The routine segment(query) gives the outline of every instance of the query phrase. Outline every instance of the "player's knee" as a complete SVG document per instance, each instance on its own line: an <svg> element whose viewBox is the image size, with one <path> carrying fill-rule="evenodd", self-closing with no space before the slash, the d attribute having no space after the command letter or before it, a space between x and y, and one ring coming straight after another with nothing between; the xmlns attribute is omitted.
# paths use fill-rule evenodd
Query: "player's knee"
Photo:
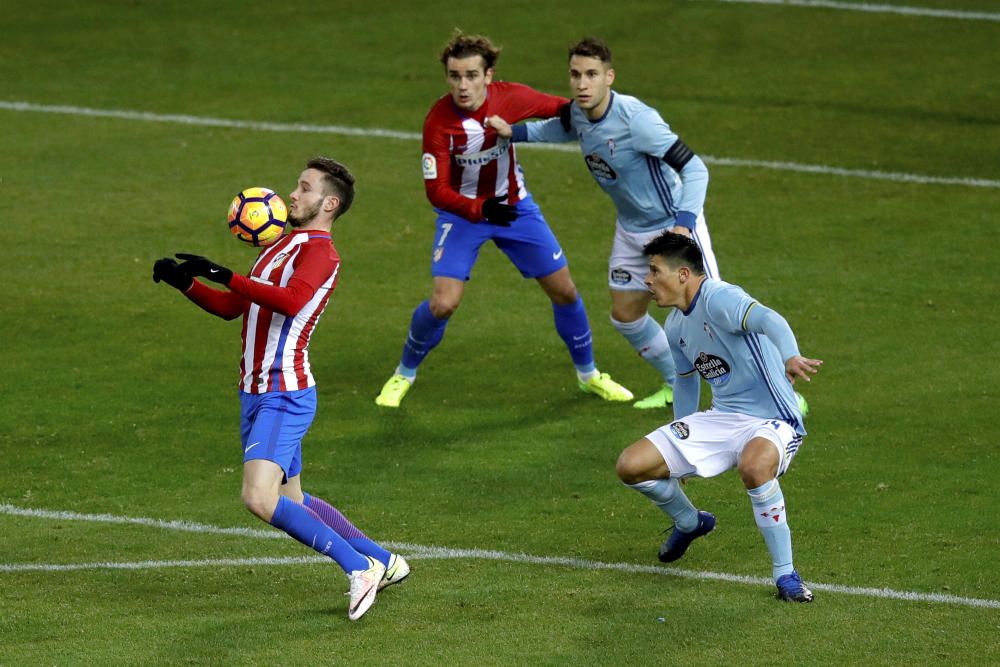
<svg viewBox="0 0 1000 667"><path fill-rule="evenodd" d="M248 511L265 521L270 521L276 507L278 499L273 494L259 488L251 487L242 489L241 500Z"/></svg>
<svg viewBox="0 0 1000 667"><path fill-rule="evenodd" d="M629 449L625 449L620 455L616 463L616 473L621 481L626 484L633 484L646 480L643 471L638 464L637 457L633 456Z"/></svg>
<svg viewBox="0 0 1000 667"><path fill-rule="evenodd" d="M745 487L749 489L756 488L776 477L777 469L777 465L765 457L745 457L738 463L738 471Z"/></svg>
<svg viewBox="0 0 1000 667"><path fill-rule="evenodd" d="M631 304L613 304L611 313L611 317L614 324L619 325L630 325L640 320L646 315L646 311L644 307L641 308Z"/></svg>
<svg viewBox="0 0 1000 667"><path fill-rule="evenodd" d="M571 305L577 301L579 297L577 288L572 280L568 276L555 284L548 285L545 290L551 301L555 304L561 306Z"/></svg>
<svg viewBox="0 0 1000 667"><path fill-rule="evenodd" d="M552 302L557 305L562 306L567 306L576 302L578 298L578 293L575 287L571 284L569 288L549 295Z"/></svg>
<svg viewBox="0 0 1000 667"><path fill-rule="evenodd" d="M460 299L449 297L440 297L436 296L430 300L429 308L433 316L438 319L449 319L457 310L460 303Z"/></svg>

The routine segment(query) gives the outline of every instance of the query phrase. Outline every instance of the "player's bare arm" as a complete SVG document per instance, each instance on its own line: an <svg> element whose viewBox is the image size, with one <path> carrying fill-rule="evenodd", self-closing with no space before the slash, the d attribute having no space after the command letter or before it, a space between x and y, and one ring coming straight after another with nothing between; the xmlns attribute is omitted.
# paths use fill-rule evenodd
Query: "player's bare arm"
<svg viewBox="0 0 1000 667"><path fill-rule="evenodd" d="M800 355L796 355L786 360L785 365L786 374L790 381L794 384L797 378L801 378L808 382L812 381L810 375L816 374L823 363L822 360L807 358Z"/></svg>

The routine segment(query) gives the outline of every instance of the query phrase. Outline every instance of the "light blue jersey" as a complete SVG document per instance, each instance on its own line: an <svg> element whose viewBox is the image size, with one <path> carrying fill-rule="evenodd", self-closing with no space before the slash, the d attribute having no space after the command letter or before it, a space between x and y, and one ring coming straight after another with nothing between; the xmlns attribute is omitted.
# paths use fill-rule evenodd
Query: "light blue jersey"
<svg viewBox="0 0 1000 667"><path fill-rule="evenodd" d="M774 311L760 304L740 287L716 279L705 279L687 311L673 309L664 325L679 379L697 372L712 386L712 408L724 412L739 413L764 419L775 419L789 423L801 436L806 434L791 382L786 378L784 360L800 354L793 333L785 320ZM683 383L692 387L694 397L675 394L675 412L697 409L698 382Z"/></svg>
<svg viewBox="0 0 1000 667"><path fill-rule="evenodd" d="M618 222L626 231L636 233L669 228L677 222L678 212L687 212L690 227L704 206L708 181L708 169L696 154L682 167L680 175L662 159L679 138L655 110L634 97L612 92L609 107L602 118L591 121L575 103L571 105L571 132L564 131L558 118L528 123L514 128L514 141L565 143L578 138L588 168L599 185L611 198L617 211Z"/></svg>

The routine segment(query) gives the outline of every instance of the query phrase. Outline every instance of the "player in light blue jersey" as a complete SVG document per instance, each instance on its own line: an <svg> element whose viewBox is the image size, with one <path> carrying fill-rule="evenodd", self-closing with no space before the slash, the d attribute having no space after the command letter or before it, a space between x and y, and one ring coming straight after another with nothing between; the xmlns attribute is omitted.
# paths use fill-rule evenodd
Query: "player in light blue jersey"
<svg viewBox="0 0 1000 667"><path fill-rule="evenodd" d="M655 110L634 97L617 93L611 87L615 79L610 49L602 41L588 37L569 49L569 71L573 100L568 117L511 126L503 119L495 116L486 120L502 135L517 141L542 142L578 141L591 174L602 189L610 196L617 211L616 232L609 261L608 278L612 304L611 322L642 357L660 373L664 383L656 393L635 403L636 408L665 407L672 399L675 368L663 329L648 313L650 297L643 283L647 262L642 250L645 244L667 229L692 237L701 249L709 276L718 278L718 271L703 211L709 175L704 162L684 143Z"/></svg>
<svg viewBox="0 0 1000 667"><path fill-rule="evenodd" d="M649 272L644 281L657 305L673 308L664 327L679 375L675 384L674 420L626 448L617 460L617 473L622 481L647 497L674 520L674 528L658 554L662 562L679 560L693 540L711 532L717 523L713 514L695 509L677 481L688 477L713 477L735 467L747 489L756 522L772 558L772 572L780 600L810 602L814 597L794 569L785 501L777 478L786 472L806 433L792 386L797 377L809 381L823 361L801 356L793 332L784 317L758 302L739 287L707 276L699 247L689 236L666 232L645 245L644 252L649 259ZM712 389L712 409L699 412L700 375Z"/></svg>

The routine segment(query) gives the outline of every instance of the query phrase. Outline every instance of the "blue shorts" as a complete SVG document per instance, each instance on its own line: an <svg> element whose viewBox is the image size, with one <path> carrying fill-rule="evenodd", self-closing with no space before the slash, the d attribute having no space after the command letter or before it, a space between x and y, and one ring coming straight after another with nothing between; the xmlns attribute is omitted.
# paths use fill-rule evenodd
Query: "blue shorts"
<svg viewBox="0 0 1000 667"><path fill-rule="evenodd" d="M459 216L437 209L438 215L431 259L431 273L433 277L449 277L465 281L469 280L481 246L490 239L505 254L525 278L539 278L547 276L567 265L566 256L544 218L539 207L529 197L515 204L519 215L510 227L502 227L483 222L473 223Z"/></svg>
<svg viewBox="0 0 1000 667"><path fill-rule="evenodd" d="M315 386L306 389L289 392L270 392L259 394L240 392L241 410L241 442L243 450L243 462L259 459L272 461L281 467L285 476L283 483L289 478L300 475L302 467L301 442L314 418L317 404Z"/></svg>

